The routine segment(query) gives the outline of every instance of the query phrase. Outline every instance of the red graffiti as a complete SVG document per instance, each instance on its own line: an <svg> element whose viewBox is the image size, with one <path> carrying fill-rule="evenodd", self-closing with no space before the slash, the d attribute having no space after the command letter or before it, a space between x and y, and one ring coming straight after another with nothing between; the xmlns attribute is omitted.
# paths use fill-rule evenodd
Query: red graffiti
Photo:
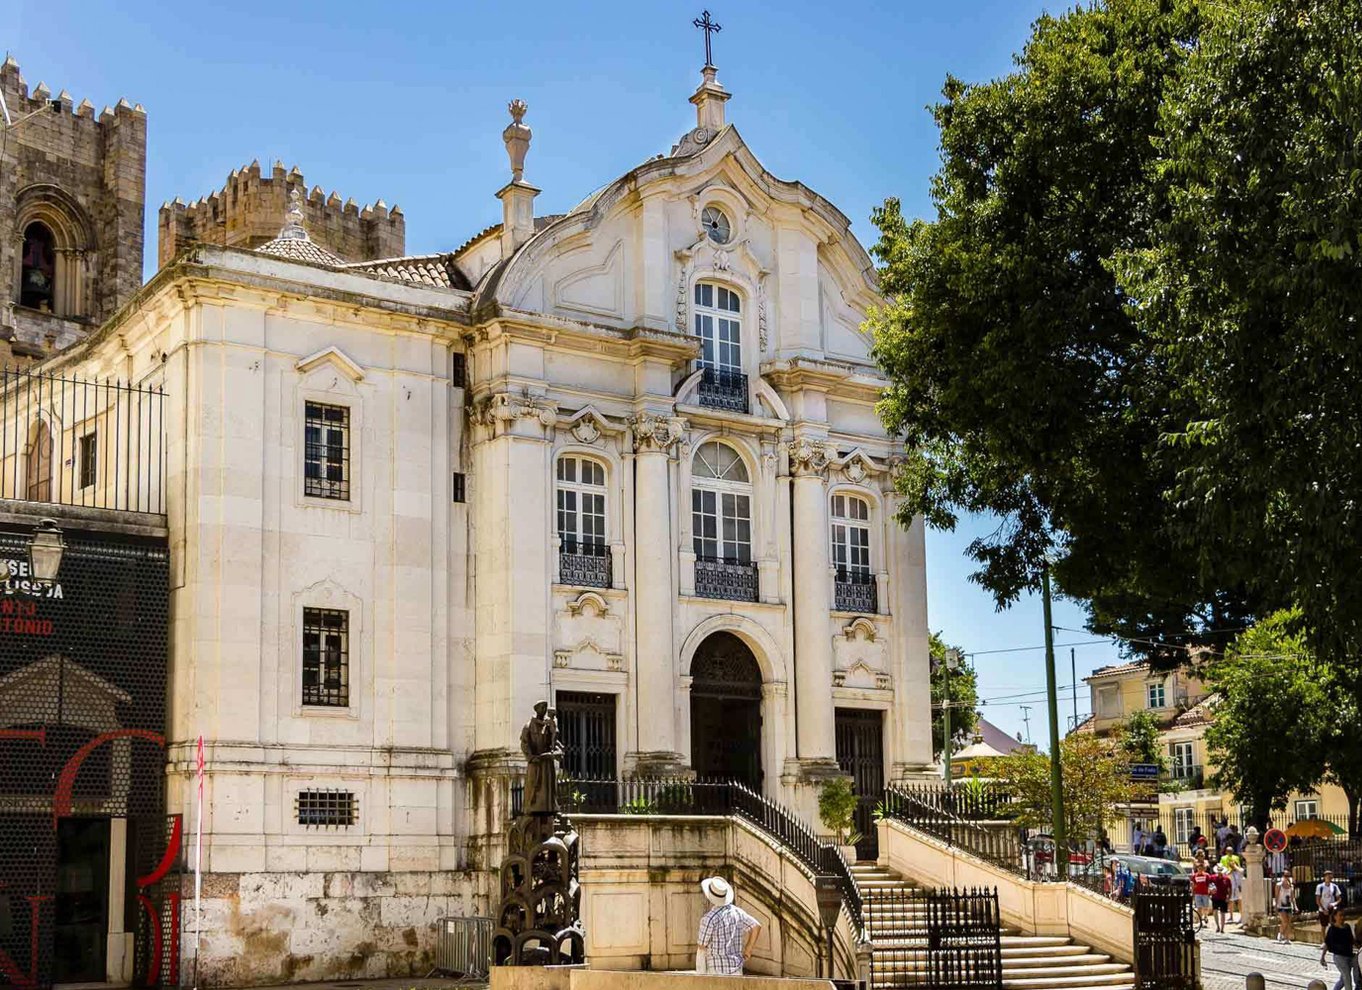
<svg viewBox="0 0 1362 990"><path fill-rule="evenodd" d="M38 982L39 941L41 902L53 900L52 895L35 895L24 898L30 903L30 960L29 971L26 975L5 951L0 948L0 974L5 975L12 984L19 987L35 987Z"/></svg>
<svg viewBox="0 0 1362 990"><path fill-rule="evenodd" d="M41 747L46 745L46 727L34 730L24 729L6 729L0 728L0 739L21 739L38 742Z"/></svg>
<svg viewBox="0 0 1362 990"><path fill-rule="evenodd" d="M160 920L154 904L149 897L139 894L137 898L139 903L146 912L150 920L150 929L154 933L151 962L147 972L147 986L155 986L159 981L163 947Z"/></svg>
<svg viewBox="0 0 1362 990"><path fill-rule="evenodd" d="M180 852L182 837L182 816L177 814L172 817L172 831L163 857L158 865L151 874L137 879L136 883L139 889L152 885L162 879L172 867Z"/></svg>
<svg viewBox="0 0 1362 990"><path fill-rule="evenodd" d="M81 766L88 757L98 748L108 742L123 738L145 739L164 749L165 741L162 735L149 730L130 728L124 728L102 733L91 740L74 753L65 765L59 776L53 796L53 827L56 828L57 821L70 813L75 780Z"/></svg>

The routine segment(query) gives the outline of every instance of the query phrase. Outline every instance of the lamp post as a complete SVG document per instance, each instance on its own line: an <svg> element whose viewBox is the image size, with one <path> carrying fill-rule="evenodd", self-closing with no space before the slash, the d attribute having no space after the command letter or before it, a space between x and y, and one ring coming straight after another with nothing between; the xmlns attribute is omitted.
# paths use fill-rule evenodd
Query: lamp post
<svg viewBox="0 0 1362 990"><path fill-rule="evenodd" d="M834 959L834 932L842 902L841 886L836 876L818 874L815 878L815 892L820 918L825 935L826 951L825 978L831 981L834 977L833 967Z"/></svg>
<svg viewBox="0 0 1362 990"><path fill-rule="evenodd" d="M49 584L55 583L58 574L65 547L63 536L55 520L48 518L39 522L29 542L29 559L31 576L34 580Z"/></svg>
<svg viewBox="0 0 1362 990"><path fill-rule="evenodd" d="M1068 857L1067 828L1065 816L1057 692L1056 665L1054 651L1051 605L1050 577L1047 562L1042 572L1043 615L1045 626L1045 644L1048 704L1050 724L1050 751L1052 813L1053 821L1052 834L1055 847L1054 861L1058 877L1062 880L1068 878Z"/></svg>
<svg viewBox="0 0 1362 990"><path fill-rule="evenodd" d="M961 650L955 648L946 649L943 662L945 670L944 674L943 703L944 743L943 747L944 763L943 773L946 791L946 797L949 802L952 780L952 761L951 688L951 672L959 668L962 658Z"/></svg>

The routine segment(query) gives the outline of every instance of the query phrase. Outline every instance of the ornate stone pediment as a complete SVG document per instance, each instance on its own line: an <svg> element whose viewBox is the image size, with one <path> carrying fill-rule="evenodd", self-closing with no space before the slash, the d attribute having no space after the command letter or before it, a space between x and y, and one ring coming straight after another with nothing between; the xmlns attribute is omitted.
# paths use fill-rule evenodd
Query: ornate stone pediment
<svg viewBox="0 0 1362 990"><path fill-rule="evenodd" d="M618 428L612 424L592 406L587 406L575 414L568 420L567 427L568 431L577 442L587 445L595 444L604 435L617 432Z"/></svg>
<svg viewBox="0 0 1362 990"><path fill-rule="evenodd" d="M612 614L609 600L595 591L586 591L573 598L569 599L555 616L554 645L555 666L562 668L617 671L622 670L624 665L622 650L623 627L622 620L618 615Z"/></svg>
<svg viewBox="0 0 1362 990"><path fill-rule="evenodd" d="M892 684L887 668L887 648L875 622L861 615L848 623L834 642L834 686L884 689Z"/></svg>

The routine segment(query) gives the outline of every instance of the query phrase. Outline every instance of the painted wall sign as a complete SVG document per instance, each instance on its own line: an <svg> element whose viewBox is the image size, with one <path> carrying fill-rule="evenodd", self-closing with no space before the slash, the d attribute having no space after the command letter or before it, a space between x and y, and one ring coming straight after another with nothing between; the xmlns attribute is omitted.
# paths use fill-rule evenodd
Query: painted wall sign
<svg viewBox="0 0 1362 990"><path fill-rule="evenodd" d="M38 598L64 599L63 589L59 582L50 583L37 580L32 577L29 561L22 559L0 558L0 595L19 595Z"/></svg>
<svg viewBox="0 0 1362 990"><path fill-rule="evenodd" d="M55 626L50 618L40 616L37 602L22 599L6 598L0 600L0 635L52 636Z"/></svg>

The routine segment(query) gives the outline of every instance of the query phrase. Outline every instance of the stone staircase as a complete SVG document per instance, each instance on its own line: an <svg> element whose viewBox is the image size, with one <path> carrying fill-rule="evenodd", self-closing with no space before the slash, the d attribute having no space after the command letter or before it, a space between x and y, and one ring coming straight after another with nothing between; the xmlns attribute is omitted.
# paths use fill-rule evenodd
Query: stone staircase
<svg viewBox="0 0 1362 990"><path fill-rule="evenodd" d="M1130 967L1065 937L1027 935L1005 927L1001 933L1004 990L1127 990L1135 983ZM916 885L888 869L872 864L857 864L850 869L866 901L865 918L868 936L874 945L872 968L873 989L895 987L894 970L912 965L913 951L905 947L906 939L925 927L919 910L901 900L896 906L875 905L872 891L909 891Z"/></svg>

